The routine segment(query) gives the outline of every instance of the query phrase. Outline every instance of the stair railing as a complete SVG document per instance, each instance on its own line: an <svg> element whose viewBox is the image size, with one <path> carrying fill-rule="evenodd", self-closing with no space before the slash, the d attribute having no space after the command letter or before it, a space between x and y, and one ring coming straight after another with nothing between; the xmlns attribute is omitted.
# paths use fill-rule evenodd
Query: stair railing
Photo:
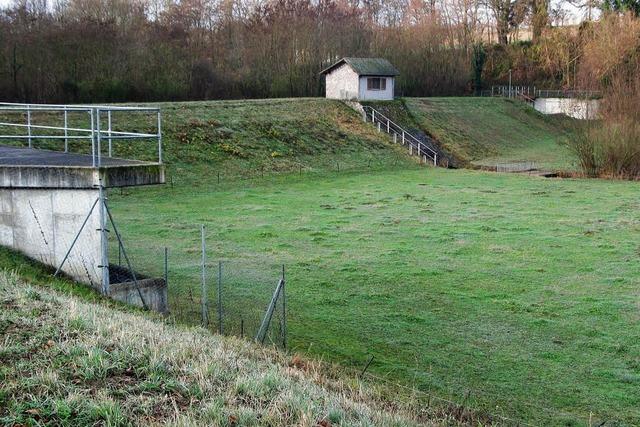
<svg viewBox="0 0 640 427"><path fill-rule="evenodd" d="M370 122L378 127L378 131L384 131L389 134L393 135L394 143L401 143L408 146L411 155L415 154L425 161L429 160L432 161L434 166L437 166L437 152L425 144L409 132L386 116L370 106L363 106L363 118L365 122Z"/></svg>

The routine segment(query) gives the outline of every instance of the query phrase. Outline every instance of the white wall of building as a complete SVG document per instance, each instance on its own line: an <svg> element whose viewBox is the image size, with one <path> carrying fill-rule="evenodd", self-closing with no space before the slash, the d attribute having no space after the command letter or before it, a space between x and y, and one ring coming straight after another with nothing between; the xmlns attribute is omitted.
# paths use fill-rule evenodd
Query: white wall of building
<svg viewBox="0 0 640 427"><path fill-rule="evenodd" d="M534 104L534 108L538 111L544 114L563 114L578 119L594 119L597 117L599 106L599 100L591 100L564 98L537 98Z"/></svg>
<svg viewBox="0 0 640 427"><path fill-rule="evenodd" d="M366 100L394 100L394 83L395 79L392 77L379 77L382 78L386 78L386 90L367 90L367 81L368 77L362 75L359 79L359 100L365 101Z"/></svg>
<svg viewBox="0 0 640 427"><path fill-rule="evenodd" d="M359 76L350 66L345 63L326 74L326 98L333 99L340 99L353 100L357 99L359 90Z"/></svg>

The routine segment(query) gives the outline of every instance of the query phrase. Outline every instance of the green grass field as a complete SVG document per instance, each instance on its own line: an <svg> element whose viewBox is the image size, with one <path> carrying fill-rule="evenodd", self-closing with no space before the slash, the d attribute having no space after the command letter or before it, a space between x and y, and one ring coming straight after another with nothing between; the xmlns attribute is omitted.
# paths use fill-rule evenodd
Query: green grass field
<svg viewBox="0 0 640 427"><path fill-rule="evenodd" d="M213 257L254 260L270 259L287 263L290 341L296 349L359 368L374 354L373 372L460 402L469 391L468 404L537 424L586 423L591 413L596 420L617 419L626 424L640 423L640 361L638 299L640 213L635 183L592 180L555 180L467 171L424 168L315 176L285 175L265 178L262 182L212 183L201 188L185 187L141 189L124 196L112 195L115 213L127 238L143 246L198 247L197 223L205 223L211 231Z"/></svg>
<svg viewBox="0 0 640 427"><path fill-rule="evenodd" d="M460 159L482 166L494 166L499 162L522 161L535 161L539 168L547 170L573 170L577 169L574 157L563 144L565 138L569 136L576 125L572 120L562 117L542 115L520 101L501 98L405 98L404 103L413 119L419 126L437 139L450 152Z"/></svg>
<svg viewBox="0 0 640 427"><path fill-rule="evenodd" d="M620 425L640 424L640 360L638 300L640 214L636 183L595 180L553 180L524 176L420 167L374 128L362 123L355 112L336 102L315 99L211 102L163 104L166 156L173 185L111 192L109 201L139 269L161 273L161 249L170 247L170 303L178 315L198 314L197 297L190 302L185 298L199 282L199 224L206 225L210 261L232 260L260 279L273 280L279 264L286 263L289 313L289 338L293 349L359 369L374 355L370 372L468 406L539 425L586 424L618 419ZM405 99L411 115L453 151L479 165L508 160L534 160L545 168L572 168L571 154L558 143L568 131L564 120L539 115L522 105L495 98ZM123 157L142 155L142 147L121 147Z"/></svg>

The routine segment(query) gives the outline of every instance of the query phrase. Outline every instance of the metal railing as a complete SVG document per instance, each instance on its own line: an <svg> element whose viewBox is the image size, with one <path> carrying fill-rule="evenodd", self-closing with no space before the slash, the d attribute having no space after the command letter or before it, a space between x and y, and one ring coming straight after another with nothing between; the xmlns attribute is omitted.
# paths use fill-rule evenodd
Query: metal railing
<svg viewBox="0 0 640 427"><path fill-rule="evenodd" d="M602 95L600 91L588 90L557 90L537 89L535 86L503 85L501 86L492 86L490 91L483 91L481 95L488 96L498 96L510 98L519 98L524 99L529 102L533 102L537 98L565 98L588 99L596 99L601 97Z"/></svg>
<svg viewBox="0 0 640 427"><path fill-rule="evenodd" d="M77 105L0 103L0 140L26 140L29 148L36 148L36 141L50 140L55 141L65 141L60 151L70 152L70 142L77 140L88 140L90 144L93 168L102 166L103 150L108 157L113 157L114 141L123 140L157 140L157 162L162 164L162 149L161 112L159 108L147 107ZM130 118L130 114L152 115L156 133L146 133L135 131L114 131L114 117L115 113L126 113ZM61 125L39 124L34 123L36 117L41 119L46 119L47 123L61 123ZM12 133L6 132L5 127L13 130L24 129L26 133ZM80 123L75 126L70 126L71 118ZM103 141L107 142L105 149Z"/></svg>
<svg viewBox="0 0 640 427"><path fill-rule="evenodd" d="M384 131L392 135L395 143L401 143L408 146L411 155L416 154L427 163L428 160L432 162L434 166L437 166L437 160L438 156L437 152L425 144L409 132L394 122L386 116L370 106L363 106L363 118L365 122L370 122L377 125L379 131Z"/></svg>

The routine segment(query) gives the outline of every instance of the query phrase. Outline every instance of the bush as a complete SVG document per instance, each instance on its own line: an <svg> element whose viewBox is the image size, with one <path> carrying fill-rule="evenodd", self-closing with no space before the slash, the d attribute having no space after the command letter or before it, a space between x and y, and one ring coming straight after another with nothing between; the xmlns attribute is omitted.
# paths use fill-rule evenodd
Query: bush
<svg viewBox="0 0 640 427"><path fill-rule="evenodd" d="M571 140L570 145L578 157L583 171L589 176L595 177L600 176L634 179L640 178L640 124L632 120L624 120L616 122L597 121L578 130L575 137Z"/></svg>

